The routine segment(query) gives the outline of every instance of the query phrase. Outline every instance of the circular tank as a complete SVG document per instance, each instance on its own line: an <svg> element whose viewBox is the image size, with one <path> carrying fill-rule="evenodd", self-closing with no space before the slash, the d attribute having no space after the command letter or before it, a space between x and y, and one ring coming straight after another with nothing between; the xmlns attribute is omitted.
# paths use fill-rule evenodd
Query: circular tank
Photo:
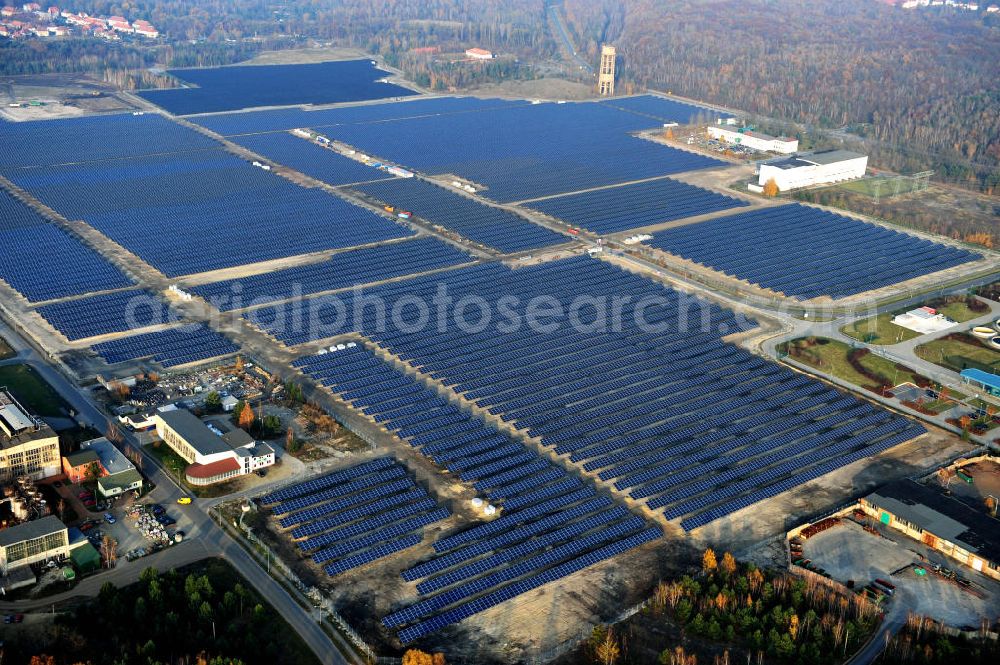
<svg viewBox="0 0 1000 665"><path fill-rule="evenodd" d="M983 339L989 339L997 335L997 331L991 327L983 326L978 326L972 329L972 335L978 338Z"/></svg>

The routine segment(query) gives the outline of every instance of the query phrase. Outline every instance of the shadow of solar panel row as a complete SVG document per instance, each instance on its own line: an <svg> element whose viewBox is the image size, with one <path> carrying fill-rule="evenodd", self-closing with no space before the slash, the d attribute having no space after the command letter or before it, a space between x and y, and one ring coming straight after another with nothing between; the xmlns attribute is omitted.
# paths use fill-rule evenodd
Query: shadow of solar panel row
<svg viewBox="0 0 1000 665"><path fill-rule="evenodd" d="M670 179L657 180L559 197L526 204L534 209L600 234L608 234L748 205L745 201Z"/></svg>
<svg viewBox="0 0 1000 665"><path fill-rule="evenodd" d="M328 290L332 291L367 284L397 277L470 263L475 259L449 244L429 236L407 241L340 252L321 262L235 279L195 286L186 290L204 298L221 310L226 311Z"/></svg>
<svg viewBox="0 0 1000 665"><path fill-rule="evenodd" d="M15 182L67 217L84 220L167 275L176 276L270 260L304 253L355 246L411 235L412 231L371 211L317 189L302 188L281 177L256 167L220 149L21 171L10 175Z"/></svg>
<svg viewBox="0 0 1000 665"><path fill-rule="evenodd" d="M656 233L650 245L768 289L799 299L808 299L825 295L838 298L876 289L980 259L980 255L971 251L948 246L815 208L795 204L751 211Z"/></svg>
<svg viewBox="0 0 1000 665"><path fill-rule="evenodd" d="M234 137L233 141L273 162L286 166L331 185L339 185L376 180L392 179L394 176L325 148L308 139L298 137L284 132Z"/></svg>
<svg viewBox="0 0 1000 665"><path fill-rule="evenodd" d="M640 96L614 98L601 103L626 111L653 118L664 123L671 122L676 122L683 125L712 123L719 117L719 113L708 108L669 99L653 95L638 95Z"/></svg>
<svg viewBox="0 0 1000 665"><path fill-rule="evenodd" d="M30 301L39 302L96 291L107 290L131 286L133 282L114 266L77 239L49 221L4 191L0 191L0 278Z"/></svg>
<svg viewBox="0 0 1000 665"><path fill-rule="evenodd" d="M478 243L495 248L505 253L534 249L568 242L569 238L551 230L534 224L511 212L480 203L470 198L417 178L409 178L365 184L353 187L358 191L384 202L410 211L429 222L442 226Z"/></svg>
<svg viewBox="0 0 1000 665"><path fill-rule="evenodd" d="M185 87L140 91L135 94L177 115L218 112L245 108L315 103L324 104L410 96L419 94L409 89L383 80L388 74L368 59L301 64L245 65L167 70L169 74L189 84Z"/></svg>
<svg viewBox="0 0 1000 665"><path fill-rule="evenodd" d="M628 295L636 308L624 307L619 330L607 327L588 332L563 318L555 330L538 333L525 326L502 334L494 324L476 333L453 326L430 335L401 329L380 329L369 313L364 320L348 322L348 327L365 332L401 359L442 382L591 471L609 470L607 478L617 478L618 489L659 508L670 498L669 476L700 463L709 464L702 495L711 498L728 470L759 484L754 490L783 481L784 475L762 478L763 462L773 463L785 454L800 455L812 445L818 456L797 459L799 478L808 478L818 463L841 458L851 450L838 445L846 441L865 442L872 454L878 452L881 441L869 432L853 432L852 422L884 415L899 426L909 422L722 341L721 336L755 325L711 304L701 302L604 263L583 257L512 270L501 265L487 264L451 272L433 281L417 279L372 290L389 304L402 297L431 299L439 283L445 284L451 297L479 296L489 303L511 295L523 304L541 293L556 298L566 313L577 294L611 299ZM388 400L409 389L407 381L389 380L380 387ZM657 297L656 305L637 310L638 303ZM277 319L295 316L293 307L276 315ZM296 342L309 337L292 330ZM512 310L524 321L525 309ZM749 448L758 440L769 445ZM347 398L365 394L347 392ZM761 433L773 421L774 428Z"/></svg>
<svg viewBox="0 0 1000 665"><path fill-rule="evenodd" d="M27 122L0 122L0 167L32 167L84 161L88 162L169 152L178 152L218 147L215 141L195 131L171 121L158 114L133 115L121 114Z"/></svg>
<svg viewBox="0 0 1000 665"><path fill-rule="evenodd" d="M474 481L488 499L502 506L501 517L440 539L434 544L435 556L402 573L409 582L428 577L417 589L426 598L387 619L386 625L397 626L418 620L437 607L445 607L523 575L553 566L611 540L641 531L645 523L606 497L596 497L594 485L566 476L565 472L476 418L439 399L433 391L379 360L371 351L359 346L327 354L299 359L293 364L371 417L383 415L388 408L392 418L378 419L445 469L468 482ZM338 542L355 534L339 530L308 539L308 547ZM420 434L407 437L415 423ZM476 428L458 427L469 422L477 424ZM454 585L468 581L457 593Z"/></svg>
<svg viewBox="0 0 1000 665"><path fill-rule="evenodd" d="M472 601L438 614L431 618L408 627L399 632L401 642L408 643L439 630L448 625L462 620L543 585L615 556L625 551L660 538L661 533L658 528L650 528L582 555L535 575L525 577L497 590L481 596Z"/></svg>
<svg viewBox="0 0 1000 665"><path fill-rule="evenodd" d="M90 348L110 364L143 359L151 359L165 367L171 367L233 354L240 349L222 335L201 324L191 324L162 331L140 334L94 345Z"/></svg>
<svg viewBox="0 0 1000 665"><path fill-rule="evenodd" d="M400 101L323 109L302 108L265 110L220 114L196 117L189 120L221 135L230 137L244 134L286 131L297 128L312 128L321 131L330 126L386 121L425 116L473 112L502 107L525 105L529 103L522 100L485 99L472 97L418 97Z"/></svg>
<svg viewBox="0 0 1000 665"><path fill-rule="evenodd" d="M632 132L657 124L652 120L596 103L541 104L484 110L476 113L421 117L390 122L336 126L324 129L324 134L372 155L404 165L426 174L456 174L488 188L480 193L498 202L511 202L722 165L716 160L631 136Z"/></svg>
<svg viewBox="0 0 1000 665"><path fill-rule="evenodd" d="M77 300L43 305L36 310L47 322L66 336L70 340L77 340L106 334L177 322L177 316L167 305L150 292L142 290L132 290L93 296Z"/></svg>
<svg viewBox="0 0 1000 665"><path fill-rule="evenodd" d="M326 568L328 574L335 575L419 543L423 537L417 532L424 527L450 517L450 512L437 504L423 489L417 486L404 467L388 457L382 457L273 492L261 498L262 504L272 506L274 515L286 515L279 522L282 528L296 527L289 533L303 552L310 552L314 562L320 564L331 562Z"/></svg>

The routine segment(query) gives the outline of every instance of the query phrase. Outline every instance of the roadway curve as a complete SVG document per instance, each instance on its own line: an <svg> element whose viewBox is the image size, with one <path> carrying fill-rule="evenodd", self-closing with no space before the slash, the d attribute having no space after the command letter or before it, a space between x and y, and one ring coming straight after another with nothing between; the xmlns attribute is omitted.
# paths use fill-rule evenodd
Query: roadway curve
<svg viewBox="0 0 1000 665"><path fill-rule="evenodd" d="M184 528L187 538L184 542L133 562L121 561L116 568L84 578L70 591L42 598L16 602L0 602L0 612L21 612L51 607L56 603L75 598L96 596L101 586L109 581L118 587L134 583L145 568L154 567L163 570L183 566L211 557L221 557L233 566L275 609L301 637L323 665L349 665L347 661L311 613L296 602L288 592L262 568L251 555L207 513L218 501L196 501L183 507L176 504L177 499L187 495L150 455L142 455L142 472L156 486L147 497L155 502L174 506L179 514L178 524ZM48 363L41 359L23 337L1 321L0 334L10 345L18 356L10 361L26 363L36 369L78 413L77 420L100 431L106 431L108 419L90 398ZM137 450L142 448L132 432L121 430L125 440Z"/></svg>

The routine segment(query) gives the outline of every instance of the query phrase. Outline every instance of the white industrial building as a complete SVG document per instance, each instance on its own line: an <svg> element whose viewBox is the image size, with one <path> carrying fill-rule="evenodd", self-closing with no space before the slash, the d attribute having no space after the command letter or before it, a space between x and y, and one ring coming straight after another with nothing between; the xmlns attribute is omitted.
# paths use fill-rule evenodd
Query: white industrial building
<svg viewBox="0 0 1000 665"><path fill-rule="evenodd" d="M193 485L206 485L231 479L241 475L249 474L274 464L276 460L275 451L265 443L255 441L247 432L230 426L222 420L205 423L188 411L180 409L155 413L154 419L158 436L190 465L184 470L187 481Z"/></svg>
<svg viewBox="0 0 1000 665"><path fill-rule="evenodd" d="M58 474L61 470L61 462L58 436L49 426L31 414L4 388L0 388L0 480L8 481L21 476L29 476L35 481Z"/></svg>
<svg viewBox="0 0 1000 665"><path fill-rule="evenodd" d="M786 137L775 137L746 128L735 129L728 126L708 126L709 136L714 139L739 145L763 152L774 152L780 154L792 154L798 150L798 139Z"/></svg>
<svg viewBox="0 0 1000 665"><path fill-rule="evenodd" d="M827 150L806 154L802 154L779 160L760 164L757 186L750 184L750 190L761 191L766 183L773 179L777 185L779 191L786 191L814 185L835 183L860 178L866 174L868 156L844 150Z"/></svg>

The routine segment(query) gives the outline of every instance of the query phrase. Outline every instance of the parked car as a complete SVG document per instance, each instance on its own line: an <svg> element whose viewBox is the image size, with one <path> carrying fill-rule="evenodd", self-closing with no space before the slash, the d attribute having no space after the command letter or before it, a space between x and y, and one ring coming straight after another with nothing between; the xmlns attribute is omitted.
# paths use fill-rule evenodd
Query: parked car
<svg viewBox="0 0 1000 665"><path fill-rule="evenodd" d="M104 516L104 520L109 524L115 524L117 520L109 513L105 513Z"/></svg>

